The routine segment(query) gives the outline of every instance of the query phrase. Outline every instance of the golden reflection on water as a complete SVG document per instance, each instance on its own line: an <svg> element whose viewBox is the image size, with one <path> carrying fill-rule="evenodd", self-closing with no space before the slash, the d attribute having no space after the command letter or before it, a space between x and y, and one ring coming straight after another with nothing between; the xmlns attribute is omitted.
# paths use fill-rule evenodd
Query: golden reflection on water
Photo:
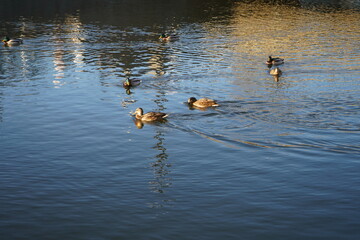
<svg viewBox="0 0 360 240"><path fill-rule="evenodd" d="M65 73L67 65L64 61L64 56L70 53L73 55L72 61L75 65L77 73L78 71L79 73L85 64L83 60L85 50L82 39L84 39L84 29L83 25L80 21L79 16L75 15L69 15L65 17L64 22L57 24L54 31L53 40L55 44L53 54L54 73L53 75L56 80L52 81L56 89L65 83L60 81L65 77ZM68 41L74 48L65 49L64 45L64 41ZM66 39L63 38L64 34L66 35Z"/></svg>
<svg viewBox="0 0 360 240"><path fill-rule="evenodd" d="M235 51L241 53L245 53L249 55L261 55L265 56L275 54L281 54L285 57L290 56L294 58L301 56L305 53L312 54L315 52L321 53L321 51L332 52L338 53L340 58L347 58L352 56L354 46L360 39L359 33L360 25L360 13L350 11L326 12L318 12L290 6L282 5L256 4L238 3L234 10L233 19L231 25L233 30L232 34ZM335 36L338 41L331 41Z"/></svg>
<svg viewBox="0 0 360 240"><path fill-rule="evenodd" d="M231 58L231 72L235 77L232 83L239 86L233 93L233 98L238 99L244 98L244 93L254 97L262 97L264 92L276 96L277 92L285 93L286 88L289 92L294 88L300 88L299 83L309 90L317 88L317 91L328 93L326 87L335 88L334 83L342 85L346 80L344 76L348 76L349 72L360 71L359 61L360 57L360 36L359 32L360 26L360 12L351 10L318 11L286 5L259 4L238 2L234 5L231 18L226 25L222 22L203 25L207 33L206 39L215 41L221 45L216 56L223 54ZM269 55L285 58L285 64L278 67L284 72L279 82L274 82L265 63ZM291 100L287 94L281 99ZM319 90L319 86L324 87Z"/></svg>

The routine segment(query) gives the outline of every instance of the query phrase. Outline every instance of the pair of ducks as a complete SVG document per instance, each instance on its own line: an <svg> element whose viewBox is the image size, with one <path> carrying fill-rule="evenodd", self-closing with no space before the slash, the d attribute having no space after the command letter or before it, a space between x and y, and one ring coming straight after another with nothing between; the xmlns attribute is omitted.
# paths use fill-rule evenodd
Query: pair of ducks
<svg viewBox="0 0 360 240"><path fill-rule="evenodd" d="M21 39L11 39L7 36L6 35L2 41L4 44L4 46L17 46L21 44L23 44L23 40Z"/></svg>
<svg viewBox="0 0 360 240"><path fill-rule="evenodd" d="M284 63L284 59L282 58L277 57L273 58L274 57L269 56L268 61L267 59L266 63L268 66L270 68L274 66L280 65ZM279 81L279 77L282 75L282 71L277 67L276 67L272 69L271 69L269 73L273 76L275 81L277 82Z"/></svg>
<svg viewBox="0 0 360 240"><path fill-rule="evenodd" d="M167 116L168 118L168 114L160 112L149 112L144 114L143 109L141 108L137 108L134 114L136 119L147 122L160 121L164 121ZM188 105L193 106L200 108L215 107L220 105L214 100L207 98L202 98L198 100L194 97L190 97L188 100Z"/></svg>

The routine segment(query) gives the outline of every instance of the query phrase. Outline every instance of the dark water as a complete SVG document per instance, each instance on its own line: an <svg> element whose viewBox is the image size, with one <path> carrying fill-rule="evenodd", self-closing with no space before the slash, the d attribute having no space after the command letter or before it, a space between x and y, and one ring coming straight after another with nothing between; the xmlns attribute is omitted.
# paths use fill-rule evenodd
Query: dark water
<svg viewBox="0 0 360 240"><path fill-rule="evenodd" d="M358 1L297 1L287 5L282 1L246 2L220 1L135 1L9 1L1 4L0 34L25 39L20 47L0 47L0 236L2 240L25 239L359 239L360 235L360 97L360 14ZM169 113L168 122L138 125L129 114L140 106L146 111L159 110ZM216 98L222 106L206 110L190 109L184 102L191 96ZM265 62L268 55L285 57L285 64L280 66L283 73L278 83L269 75ZM127 93L121 84L126 77L142 79L141 85ZM158 34L165 31L179 34L179 41L159 43Z"/></svg>

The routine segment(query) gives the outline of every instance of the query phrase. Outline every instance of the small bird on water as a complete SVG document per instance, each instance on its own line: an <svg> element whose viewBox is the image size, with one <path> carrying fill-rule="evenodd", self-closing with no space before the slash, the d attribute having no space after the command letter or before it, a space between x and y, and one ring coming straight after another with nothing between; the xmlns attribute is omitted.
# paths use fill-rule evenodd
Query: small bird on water
<svg viewBox="0 0 360 240"><path fill-rule="evenodd" d="M143 109L141 108L137 108L134 114L136 119L143 121L149 122L156 121L164 121L166 117L168 117L169 116L165 113L159 112L149 112L144 114Z"/></svg>
<svg viewBox="0 0 360 240"><path fill-rule="evenodd" d="M159 38L160 40L164 42L169 41L176 40L180 39L178 38L180 37L174 34L169 34L171 35L164 33L160 35Z"/></svg>
<svg viewBox="0 0 360 240"><path fill-rule="evenodd" d="M207 98L202 98L198 100L194 97L190 97L188 100L188 104L191 106L200 107L200 108L213 107L219 106L219 104L214 100Z"/></svg>
<svg viewBox="0 0 360 240"><path fill-rule="evenodd" d="M270 67L273 65L280 65L284 63L284 59L283 58L275 57L274 58L270 56L269 55L267 62L266 60L266 64Z"/></svg>
<svg viewBox="0 0 360 240"><path fill-rule="evenodd" d="M138 86L141 82L141 80L139 79L131 79L127 78L123 83L123 87L126 89L128 89L132 87Z"/></svg>
<svg viewBox="0 0 360 240"><path fill-rule="evenodd" d="M21 44L23 44L23 40L21 39L11 39L7 36L6 35L2 41L4 44L4 46L17 46Z"/></svg>

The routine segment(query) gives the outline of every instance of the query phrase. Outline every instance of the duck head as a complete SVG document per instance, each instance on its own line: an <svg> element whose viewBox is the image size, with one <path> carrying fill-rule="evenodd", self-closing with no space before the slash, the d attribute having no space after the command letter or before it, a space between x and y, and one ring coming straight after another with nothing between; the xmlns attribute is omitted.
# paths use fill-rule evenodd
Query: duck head
<svg viewBox="0 0 360 240"><path fill-rule="evenodd" d="M142 116L143 114L143 109L141 108L137 108L134 113L133 115Z"/></svg>
<svg viewBox="0 0 360 240"><path fill-rule="evenodd" d="M188 104L190 104L190 105L197 101L198 100L194 97L190 97L188 100Z"/></svg>
<svg viewBox="0 0 360 240"><path fill-rule="evenodd" d="M124 86L126 87L130 87L131 85L131 83L128 77L124 82Z"/></svg>
<svg viewBox="0 0 360 240"><path fill-rule="evenodd" d="M5 36L2 41L3 42L5 43L9 41L11 39L7 36Z"/></svg>

